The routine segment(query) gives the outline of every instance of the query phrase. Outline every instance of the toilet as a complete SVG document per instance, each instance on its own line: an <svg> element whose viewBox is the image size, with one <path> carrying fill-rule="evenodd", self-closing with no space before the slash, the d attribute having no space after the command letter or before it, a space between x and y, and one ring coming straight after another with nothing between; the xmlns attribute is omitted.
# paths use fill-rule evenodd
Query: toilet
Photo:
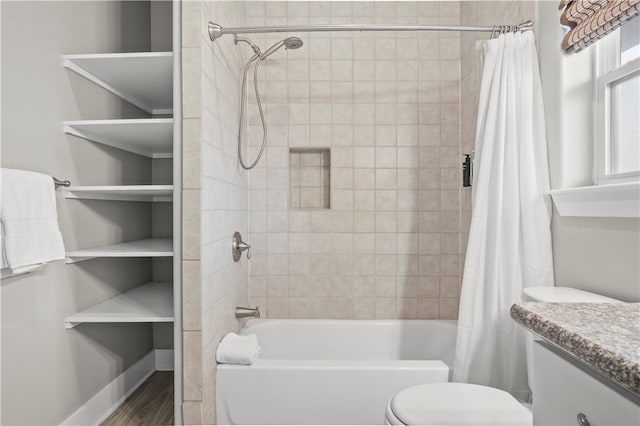
<svg viewBox="0 0 640 426"><path fill-rule="evenodd" d="M388 403L386 413L386 422L390 425L490 425L532 426L532 414L512 396L508 393L498 389L480 385L460 383L433 383L410 387L400 392Z"/></svg>
<svg viewBox="0 0 640 426"><path fill-rule="evenodd" d="M436 425L441 426L488 425L532 426L532 414L526 403L522 404L507 392L492 387L463 383L431 383L407 388L395 395L389 402L386 409L386 425ZM564 302L587 303L621 303L618 300L603 296L567 287L531 287L523 289L523 302ZM534 337L529 332L526 342L528 377L532 377L532 352ZM530 387L534 387L530 380Z"/></svg>

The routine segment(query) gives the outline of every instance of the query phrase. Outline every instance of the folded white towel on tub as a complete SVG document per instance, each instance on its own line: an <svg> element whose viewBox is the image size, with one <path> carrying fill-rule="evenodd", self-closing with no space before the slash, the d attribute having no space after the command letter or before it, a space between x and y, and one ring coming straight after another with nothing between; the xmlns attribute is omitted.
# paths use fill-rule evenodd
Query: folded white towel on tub
<svg viewBox="0 0 640 426"><path fill-rule="evenodd" d="M229 331L224 337L219 344L216 353L216 362L223 364L234 364L251 365L259 356L261 349L258 343L257 336L253 334L241 336Z"/></svg>

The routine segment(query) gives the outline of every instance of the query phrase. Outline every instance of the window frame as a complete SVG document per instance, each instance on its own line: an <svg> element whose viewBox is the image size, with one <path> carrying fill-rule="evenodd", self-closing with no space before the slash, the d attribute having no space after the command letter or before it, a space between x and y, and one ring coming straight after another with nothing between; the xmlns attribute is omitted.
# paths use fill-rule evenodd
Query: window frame
<svg viewBox="0 0 640 426"><path fill-rule="evenodd" d="M610 157L611 128L610 123L611 116L610 99L610 86L634 73L640 71L640 58L635 59L621 66L619 65L620 49L620 29L601 39L595 46L594 63L594 120L593 163L593 185L602 185L629 182L640 182L640 170L622 173L610 173L611 162Z"/></svg>

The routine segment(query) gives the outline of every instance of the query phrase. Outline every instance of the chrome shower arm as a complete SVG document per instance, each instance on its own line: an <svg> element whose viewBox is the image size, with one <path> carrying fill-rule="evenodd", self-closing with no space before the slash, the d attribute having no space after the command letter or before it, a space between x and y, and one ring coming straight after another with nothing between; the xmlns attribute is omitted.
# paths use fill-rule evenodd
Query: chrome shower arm
<svg viewBox="0 0 640 426"><path fill-rule="evenodd" d="M262 60L264 60L268 55L263 54L258 46L249 39L244 37L238 37L235 33L234 36L234 43L236 46L239 42L243 42L248 44L253 50L258 57Z"/></svg>

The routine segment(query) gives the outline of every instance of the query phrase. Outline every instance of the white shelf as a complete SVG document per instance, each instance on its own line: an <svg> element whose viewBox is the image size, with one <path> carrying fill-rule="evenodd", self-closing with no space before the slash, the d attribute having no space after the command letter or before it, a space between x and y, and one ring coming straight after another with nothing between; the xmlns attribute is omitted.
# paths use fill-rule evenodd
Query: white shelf
<svg viewBox="0 0 640 426"><path fill-rule="evenodd" d="M65 198L72 199L102 200L125 201L150 202L172 202L173 185L131 185L129 186L73 186L63 189Z"/></svg>
<svg viewBox="0 0 640 426"><path fill-rule="evenodd" d="M159 119L136 119L69 121L63 122L63 132L90 141L110 146L130 152L151 158L173 158L173 119L169 118Z"/></svg>
<svg viewBox="0 0 640 426"><path fill-rule="evenodd" d="M105 257L114 258L149 257L169 257L173 256L173 248L172 239L168 238L154 238L129 242L86 249L77 250L66 253L66 263L74 263L95 258Z"/></svg>
<svg viewBox="0 0 640 426"><path fill-rule="evenodd" d="M636 218L640 217L640 182L614 184L553 190L547 192L551 195L558 212L562 216L589 217L627 217Z"/></svg>
<svg viewBox="0 0 640 426"><path fill-rule="evenodd" d="M173 56L172 52L142 52L134 53L63 55L63 66L151 114L172 114L172 80Z"/></svg>
<svg viewBox="0 0 640 426"><path fill-rule="evenodd" d="M82 323L131 323L174 322L173 305L173 291L171 282L163 283L151 282L116 296L106 301L91 307L83 311L70 316L65 319L65 326L68 330Z"/></svg>

